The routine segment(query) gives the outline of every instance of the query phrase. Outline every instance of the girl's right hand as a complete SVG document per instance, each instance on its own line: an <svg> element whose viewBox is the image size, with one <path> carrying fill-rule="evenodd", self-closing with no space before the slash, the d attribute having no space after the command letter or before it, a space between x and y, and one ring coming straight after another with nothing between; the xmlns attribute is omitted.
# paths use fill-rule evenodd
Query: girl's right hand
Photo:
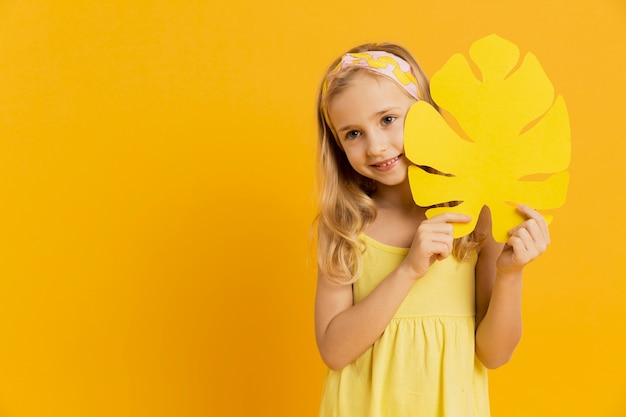
<svg viewBox="0 0 626 417"><path fill-rule="evenodd" d="M425 275L431 265L437 260L442 260L449 256L452 252L454 237L452 223L467 223L471 221L471 216L457 213L444 213L423 221L419 226L417 230L408 254L404 261L408 267L412 270L416 279L420 278Z"/></svg>

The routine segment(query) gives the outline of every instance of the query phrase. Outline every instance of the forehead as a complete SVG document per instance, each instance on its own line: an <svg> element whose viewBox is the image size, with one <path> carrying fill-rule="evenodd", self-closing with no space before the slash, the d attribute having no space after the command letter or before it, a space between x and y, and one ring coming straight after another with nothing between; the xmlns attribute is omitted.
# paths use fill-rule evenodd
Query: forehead
<svg viewBox="0 0 626 417"><path fill-rule="evenodd" d="M383 110L394 108L408 108L415 100L411 97L395 82L387 77L375 75L364 71L357 75L353 79L345 88L338 92L330 99L327 107L329 116L333 125L336 126L342 122L355 122L359 119L372 117Z"/></svg>

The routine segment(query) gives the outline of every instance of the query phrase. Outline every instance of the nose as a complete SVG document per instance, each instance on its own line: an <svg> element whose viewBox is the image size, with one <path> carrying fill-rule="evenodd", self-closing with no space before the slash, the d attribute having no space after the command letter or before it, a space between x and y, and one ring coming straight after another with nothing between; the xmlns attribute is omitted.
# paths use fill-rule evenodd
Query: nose
<svg viewBox="0 0 626 417"><path fill-rule="evenodd" d="M387 150L389 146L388 140L385 133L381 132L375 132L377 133L370 134L368 148L368 155L373 156L379 156L384 154Z"/></svg>

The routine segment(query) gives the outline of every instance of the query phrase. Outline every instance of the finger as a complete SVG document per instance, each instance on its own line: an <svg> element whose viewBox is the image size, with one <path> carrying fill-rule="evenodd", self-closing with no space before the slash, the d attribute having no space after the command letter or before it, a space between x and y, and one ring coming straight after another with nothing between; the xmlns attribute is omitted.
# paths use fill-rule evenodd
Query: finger
<svg viewBox="0 0 626 417"><path fill-rule="evenodd" d="M532 219L525 222L525 230L527 231L530 238L529 243L526 245L530 248L529 244L532 244L533 249L537 252L537 255L544 252L547 249L549 237L547 239L542 230L541 225L537 223L534 219Z"/></svg>
<svg viewBox="0 0 626 417"><path fill-rule="evenodd" d="M514 251L518 250L522 250L527 253L531 251L534 246L534 240L528 230L524 227L519 227L509 240L512 238L518 239L515 242L518 240L521 242L521 246L519 243L516 248L515 246ZM521 255L520 251L516 252Z"/></svg>
<svg viewBox="0 0 626 417"><path fill-rule="evenodd" d="M512 233L516 230L521 227L525 227L528 221L535 221L539 225L543 235L545 236L548 231L547 224L543 216L537 211L528 206L523 204L520 204L516 207L517 211L526 219L521 224L510 230L510 233Z"/></svg>
<svg viewBox="0 0 626 417"><path fill-rule="evenodd" d="M436 255L438 260L441 260L447 258L451 253L452 249L452 245L445 242L433 242L433 254Z"/></svg>
<svg viewBox="0 0 626 417"><path fill-rule="evenodd" d="M435 232L430 232L426 233L421 233L418 239L420 248L422 247L423 252L432 254L436 253L441 250L442 245L446 246L447 250L451 250L453 245L454 239L452 232L441 233Z"/></svg>
<svg viewBox="0 0 626 417"><path fill-rule="evenodd" d="M449 223L440 223L442 222L428 223L424 222L420 225L419 230L423 233L437 233L449 235L453 235L453 225Z"/></svg>
<svg viewBox="0 0 626 417"><path fill-rule="evenodd" d="M533 244L537 241L541 241L543 238L543 236L539 226L534 220L535 219L531 219L524 222L520 225L516 227L511 231L510 235L517 235L524 238L524 239Z"/></svg>
<svg viewBox="0 0 626 417"><path fill-rule="evenodd" d="M525 222L525 228L528 232L532 238L535 243L539 243L545 241L545 236L540 224L535 219L531 219Z"/></svg>
<svg viewBox="0 0 626 417"><path fill-rule="evenodd" d="M523 204L519 204L517 207L517 210L524 215L525 218L531 218L542 217L537 211L527 205Z"/></svg>
<svg viewBox="0 0 626 417"><path fill-rule="evenodd" d="M446 213L443 213L435 216L425 221L429 223L467 223L471 222L472 218L471 216L459 213L450 212Z"/></svg>
<svg viewBox="0 0 626 417"><path fill-rule="evenodd" d="M422 243L422 247L430 247L430 244L444 244L448 246L452 247L454 239L453 233L434 233L425 233L420 236L419 239Z"/></svg>
<svg viewBox="0 0 626 417"><path fill-rule="evenodd" d="M527 219L531 219L535 220L540 227L542 234L547 241L549 241L549 231L548 226L543 215L537 211L526 205L520 204L517 208L520 213L524 215Z"/></svg>
<svg viewBox="0 0 626 417"><path fill-rule="evenodd" d="M534 220L539 227L541 234L542 239L548 244L550 243L550 231L548 228L548 224L542 214L528 206L524 204L520 204L517 209L530 220ZM536 235L537 237L540 235Z"/></svg>
<svg viewBox="0 0 626 417"><path fill-rule="evenodd" d="M525 264L524 257L525 259L526 248L522 239L518 236L511 236L506 244L510 246L511 255L511 259L515 262L513 263L518 263Z"/></svg>
<svg viewBox="0 0 626 417"><path fill-rule="evenodd" d="M524 222L513 228L509 230L508 235L511 236L516 235L521 231L526 229L528 225L528 221L524 221Z"/></svg>
<svg viewBox="0 0 626 417"><path fill-rule="evenodd" d="M452 249L454 238L452 234L437 234L432 236L431 235L431 240L433 243L442 244L446 245L446 246L450 251Z"/></svg>

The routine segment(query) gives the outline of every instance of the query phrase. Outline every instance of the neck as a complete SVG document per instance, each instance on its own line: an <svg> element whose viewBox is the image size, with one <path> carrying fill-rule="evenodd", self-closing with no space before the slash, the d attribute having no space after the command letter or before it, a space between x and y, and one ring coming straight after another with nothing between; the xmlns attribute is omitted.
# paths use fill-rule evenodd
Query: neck
<svg viewBox="0 0 626 417"><path fill-rule="evenodd" d="M405 183L394 186L386 186L379 183L372 197L379 207L392 207L407 210L412 210L418 208L413 199L408 182L407 180Z"/></svg>

